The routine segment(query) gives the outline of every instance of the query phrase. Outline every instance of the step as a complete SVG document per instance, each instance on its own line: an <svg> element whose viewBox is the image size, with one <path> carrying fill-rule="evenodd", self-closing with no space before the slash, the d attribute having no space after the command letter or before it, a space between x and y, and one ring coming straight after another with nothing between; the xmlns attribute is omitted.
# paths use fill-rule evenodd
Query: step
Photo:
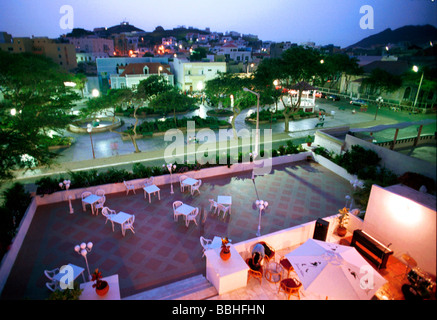
<svg viewBox="0 0 437 320"><path fill-rule="evenodd" d="M166 285L146 291L124 298L124 300L201 300L210 298L218 294L216 290L208 280L202 275L198 275L188 278Z"/></svg>

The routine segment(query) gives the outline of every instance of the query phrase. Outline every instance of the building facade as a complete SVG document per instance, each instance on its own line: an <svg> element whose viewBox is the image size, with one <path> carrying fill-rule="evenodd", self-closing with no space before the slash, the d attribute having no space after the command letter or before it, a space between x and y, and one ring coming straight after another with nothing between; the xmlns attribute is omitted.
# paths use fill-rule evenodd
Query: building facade
<svg viewBox="0 0 437 320"><path fill-rule="evenodd" d="M212 80L220 74L218 73L226 73L226 62L191 62L185 59L174 58L174 61L170 64L172 67L172 71L175 77L175 86L180 90L190 92L196 91L200 91L204 89L206 81Z"/></svg>
<svg viewBox="0 0 437 320"><path fill-rule="evenodd" d="M126 66L121 66L117 67L118 74L110 74L110 81L111 89L118 89L125 88L136 89L140 81L147 79L150 75L159 75L163 77L170 85L174 86L174 77L170 70L170 66L159 63L153 62L144 63L131 63Z"/></svg>

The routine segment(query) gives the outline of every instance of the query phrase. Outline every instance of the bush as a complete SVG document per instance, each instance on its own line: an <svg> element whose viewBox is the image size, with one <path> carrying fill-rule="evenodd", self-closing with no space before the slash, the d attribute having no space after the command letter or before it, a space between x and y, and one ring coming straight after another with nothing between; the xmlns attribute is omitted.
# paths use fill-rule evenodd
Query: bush
<svg viewBox="0 0 437 320"><path fill-rule="evenodd" d="M336 157L332 160L336 163L347 170L351 174L358 174L360 170L366 167L371 166L377 166L381 158L379 158L378 154L372 150L365 149L358 145L353 145L351 149L347 151L342 155Z"/></svg>
<svg viewBox="0 0 437 320"><path fill-rule="evenodd" d="M398 179L399 182L416 190L419 190L422 185L424 185L429 193L435 193L435 181L432 179L421 174L412 172L406 172L402 175Z"/></svg>

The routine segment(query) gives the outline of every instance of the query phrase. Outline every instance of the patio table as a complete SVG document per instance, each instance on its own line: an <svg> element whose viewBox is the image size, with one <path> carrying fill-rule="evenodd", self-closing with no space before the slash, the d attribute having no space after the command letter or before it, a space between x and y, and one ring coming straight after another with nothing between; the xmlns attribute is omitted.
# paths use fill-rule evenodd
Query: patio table
<svg viewBox="0 0 437 320"><path fill-rule="evenodd" d="M95 203L97 203L101 198L102 197L94 194L91 195L83 199L83 202L90 204L92 212L93 216L94 214L94 209Z"/></svg>
<svg viewBox="0 0 437 320"><path fill-rule="evenodd" d="M187 216L196 209L194 208L196 207L189 206L191 205L183 204L177 208L175 210L177 214L181 214L182 215Z"/></svg>
<svg viewBox="0 0 437 320"><path fill-rule="evenodd" d="M189 185L190 187L190 192L191 190L191 189L193 186L194 185L199 182L198 181L198 180L192 178L188 178L182 181L183 186L184 185Z"/></svg>
<svg viewBox="0 0 437 320"><path fill-rule="evenodd" d="M154 195L157 191L158 195L158 199L160 200L160 188L159 188L155 185L148 185L143 188L144 190L144 197L146 198L148 193L149 201L150 204L151 202L151 196L152 192Z"/></svg>
<svg viewBox="0 0 437 320"><path fill-rule="evenodd" d="M67 266L72 268L73 274L74 275L70 278L68 275L68 269L61 271L54 276L53 279L59 282L59 286L60 285L62 281L65 286L66 289L69 284L67 279L72 279L73 283L76 279L76 278L82 275L84 283L85 282L86 282L84 274L84 268L77 266L73 264L69 263Z"/></svg>
<svg viewBox="0 0 437 320"><path fill-rule="evenodd" d="M227 206L229 207L229 211L231 214L232 197L233 196L220 196L220 194L217 198L217 203L222 205Z"/></svg>
<svg viewBox="0 0 437 320"><path fill-rule="evenodd" d="M110 221L112 222L113 231L114 233L114 222L120 224L121 226L122 234L124 237L125 233L125 232L123 228L124 223L126 223L132 216L132 215L121 211L120 212L112 216Z"/></svg>

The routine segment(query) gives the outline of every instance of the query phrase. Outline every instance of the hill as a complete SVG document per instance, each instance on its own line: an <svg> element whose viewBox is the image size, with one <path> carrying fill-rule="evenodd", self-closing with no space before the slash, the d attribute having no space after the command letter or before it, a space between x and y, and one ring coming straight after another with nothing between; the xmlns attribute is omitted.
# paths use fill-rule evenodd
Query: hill
<svg viewBox="0 0 437 320"><path fill-rule="evenodd" d="M421 46L428 43L433 40L437 40L437 28L431 25L415 26L408 25L394 30L389 28L377 34L367 37L356 43L346 48L347 49L360 48L364 48L368 49L381 46L384 46L390 43L395 44L405 42L409 43L411 45Z"/></svg>

